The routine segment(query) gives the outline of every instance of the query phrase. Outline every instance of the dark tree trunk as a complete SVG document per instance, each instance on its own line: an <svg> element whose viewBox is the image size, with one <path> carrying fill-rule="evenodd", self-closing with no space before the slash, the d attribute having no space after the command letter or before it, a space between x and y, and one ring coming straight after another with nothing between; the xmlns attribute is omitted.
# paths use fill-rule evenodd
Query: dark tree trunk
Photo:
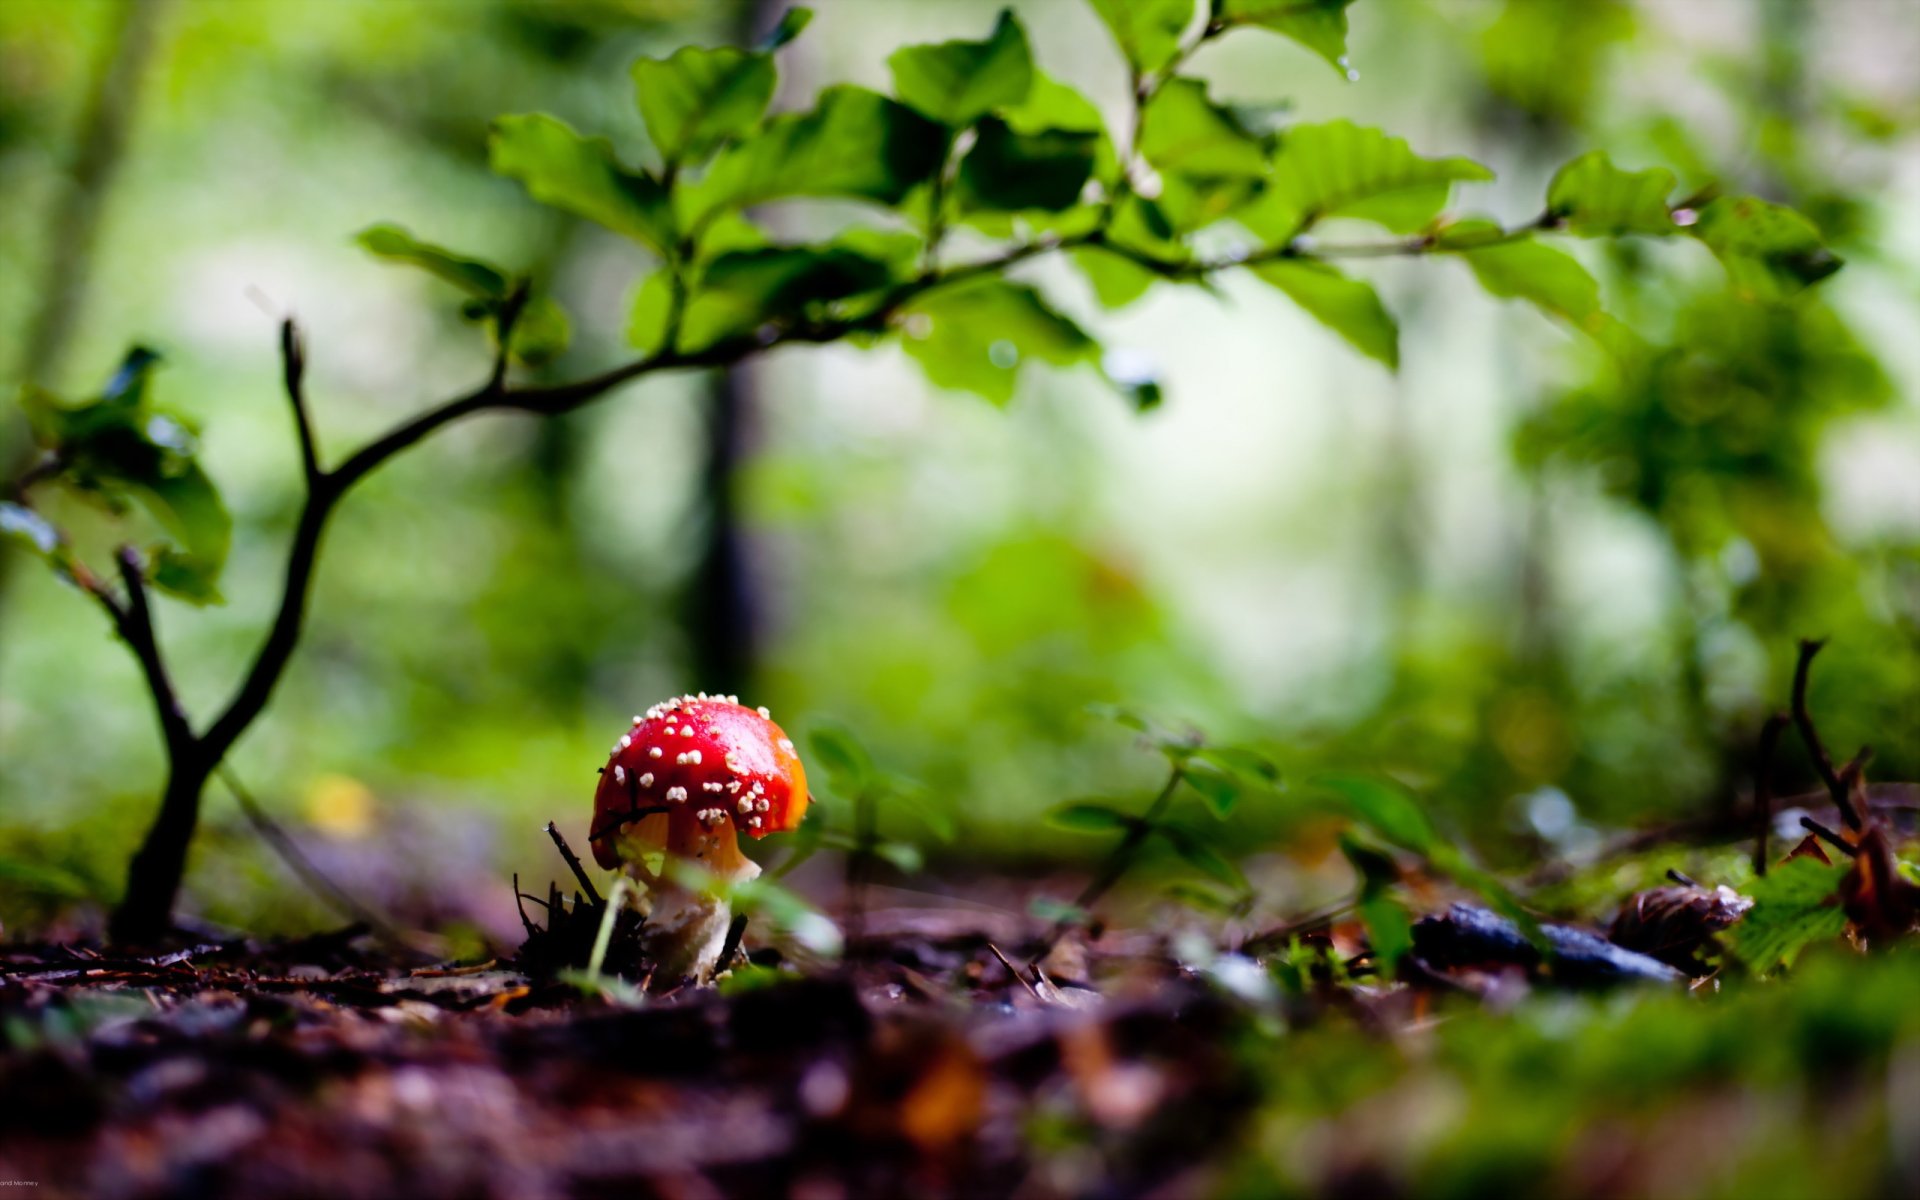
<svg viewBox="0 0 1920 1200"><path fill-rule="evenodd" d="M199 763L177 763L169 775L158 816L130 865L126 894L110 920L110 938L119 943L153 943L171 933L173 909L184 875L189 849L197 827L200 799L210 771Z"/></svg>

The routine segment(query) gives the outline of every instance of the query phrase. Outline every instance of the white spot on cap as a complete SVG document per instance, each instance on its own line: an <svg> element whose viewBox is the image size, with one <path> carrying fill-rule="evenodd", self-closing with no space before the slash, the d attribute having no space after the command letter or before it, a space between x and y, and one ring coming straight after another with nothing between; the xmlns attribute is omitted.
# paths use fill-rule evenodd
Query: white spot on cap
<svg viewBox="0 0 1920 1200"><path fill-rule="evenodd" d="M653 785L655 777L650 771L642 774L639 778L639 785L644 788L649 788Z"/></svg>
<svg viewBox="0 0 1920 1200"><path fill-rule="evenodd" d="M760 706L757 710L759 716L765 719L771 719L770 709L765 706Z"/></svg>
<svg viewBox="0 0 1920 1200"><path fill-rule="evenodd" d="M654 746L649 749L648 754L650 759L659 759L663 757L663 752L662 748L658 746Z"/></svg>
<svg viewBox="0 0 1920 1200"><path fill-rule="evenodd" d="M626 773L623 766L617 765L614 768L614 775L616 783L623 784L626 782Z"/></svg>
<svg viewBox="0 0 1920 1200"><path fill-rule="evenodd" d="M682 802L686 800L688 796L687 789L679 786L668 788L666 795L666 799L670 802Z"/></svg>
<svg viewBox="0 0 1920 1200"><path fill-rule="evenodd" d="M793 753L794 749L794 744L790 739L784 738L780 738L777 744L782 750L788 753Z"/></svg>

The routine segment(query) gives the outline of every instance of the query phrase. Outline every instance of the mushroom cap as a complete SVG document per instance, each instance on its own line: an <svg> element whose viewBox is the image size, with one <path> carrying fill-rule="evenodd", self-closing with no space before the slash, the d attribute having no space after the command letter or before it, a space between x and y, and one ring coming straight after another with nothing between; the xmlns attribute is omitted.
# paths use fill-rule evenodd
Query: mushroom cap
<svg viewBox="0 0 1920 1200"><path fill-rule="evenodd" d="M597 864L612 869L651 849L704 860L720 870L731 870L745 861L737 851L737 832L756 838L797 828L810 802L804 769L789 738L764 710L742 707L735 698L702 694L671 699L651 708L613 748L598 785L589 842Z"/></svg>

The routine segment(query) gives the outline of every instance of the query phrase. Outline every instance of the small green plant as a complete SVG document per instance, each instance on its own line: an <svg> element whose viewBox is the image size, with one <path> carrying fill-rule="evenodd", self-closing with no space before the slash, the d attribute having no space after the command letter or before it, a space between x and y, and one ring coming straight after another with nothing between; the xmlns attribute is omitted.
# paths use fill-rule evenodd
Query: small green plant
<svg viewBox="0 0 1920 1200"><path fill-rule="evenodd" d="M1141 853L1156 839L1218 888L1180 880L1175 894L1187 904L1233 912L1251 900L1252 888L1236 864L1202 835L1168 817L1182 786L1198 795L1213 818L1227 820L1247 794L1269 793L1281 783L1279 769L1261 753L1247 747L1209 744L1198 732L1170 732L1134 712L1115 708L1102 713L1139 734L1141 743L1162 755L1169 767L1165 783L1137 816L1105 801L1079 800L1060 805L1047 812L1047 820L1057 828L1090 835L1121 835L1085 886L1069 905L1045 905L1040 912L1055 923L1049 943L1073 926L1089 921L1092 908L1133 869Z"/></svg>
<svg viewBox="0 0 1920 1200"><path fill-rule="evenodd" d="M813 819L796 834L802 843L774 874L777 879L792 871L821 848L837 850L845 856L845 908L851 943L858 945L864 936L869 888L875 866L884 861L905 876L917 875L925 866L924 852L916 843L882 837L879 832L879 811L883 804L900 809L937 841L952 842L957 831L947 811L930 803L918 782L879 768L866 748L845 728L827 724L813 730L808 740L814 763L824 769L832 794L844 801L851 814L851 830L835 828L827 811L816 806Z"/></svg>
<svg viewBox="0 0 1920 1200"><path fill-rule="evenodd" d="M153 353L138 349L97 399L77 406L34 391L26 399L42 455L0 506L0 531L16 536L99 605L138 659L159 720L168 766L158 811L132 861L111 930L122 941L167 934L209 778L267 707L300 641L324 533L341 502L377 468L443 429L484 412L561 416L653 374L725 367L783 345L897 344L935 384L1006 403L1031 363L1090 368L1143 411L1162 402L1162 382L1128 366L1017 272L1042 256L1066 255L1105 307L1125 307L1159 284L1201 285L1242 270L1280 291L1366 356L1397 370L1400 328L1371 285L1334 264L1414 255L1460 261L1492 296L1522 299L1616 352L1634 336L1601 308L1597 281L1548 236L1694 238L1719 258L1739 291L1783 296L1837 268L1814 226L1792 211L1748 196L1674 197L1670 172L1622 170L1598 152L1577 157L1553 178L1542 209L1515 223L1445 214L1456 184L1490 181L1493 171L1462 156L1426 157L1395 135L1338 118L1277 127L1222 99L1189 67L1196 51L1223 38L1280 34L1346 71L1346 0L1277 5L1246 0L1091 0L1126 62L1132 104L1117 137L1088 99L1037 66L1018 15L1004 12L984 39L903 47L888 58L892 95L852 85L829 86L803 111L771 114L779 50L806 26L797 9L756 49L688 47L635 64L631 85L653 145L647 167L621 162L611 145L541 113L499 117L490 134L491 165L542 203L605 227L643 247L655 264L636 284L627 325L635 356L569 382L531 386L511 379L514 366L549 359L566 343L566 315L522 274L381 224L360 235L365 250L447 281L495 345L486 377L336 460L322 453L308 413L301 338L291 321L282 327L283 382L302 456L305 493L288 550L276 614L226 705L198 722L179 703L155 627L149 588L198 605L217 601L231 518L195 457L190 428L148 400ZM131 537L112 553L117 580L96 573L40 501L52 487L155 516L165 536L141 549ZM807 243L781 243L753 219L767 206L812 198L859 202L885 215ZM1173 768L1165 798L1180 785L1232 767L1199 754ZM1158 827L1154 830L1196 862L1207 852ZM1385 237L1322 236L1328 227L1383 229ZM1136 849L1147 826L1123 828Z"/></svg>

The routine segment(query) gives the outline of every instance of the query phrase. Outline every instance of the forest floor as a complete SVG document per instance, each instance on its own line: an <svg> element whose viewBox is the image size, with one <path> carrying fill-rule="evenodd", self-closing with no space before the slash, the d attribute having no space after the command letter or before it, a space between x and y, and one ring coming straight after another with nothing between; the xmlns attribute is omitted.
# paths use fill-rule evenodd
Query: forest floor
<svg viewBox="0 0 1920 1200"><path fill-rule="evenodd" d="M866 913L843 960L799 967L763 945L712 988L586 982L512 959L427 966L356 928L296 941L215 940L139 956L79 943L0 948L0 1186L33 1186L39 1196L790 1196L795 1197L1920 1195L1920 958L1841 894L1864 854L1824 865L1803 845L1800 866L1752 886L1780 923L1784 891L1821 873L1826 924L1794 944L1795 965L1763 980L1724 965L1718 940L1756 917L1739 892L1660 877L1678 860L1698 871L1729 869L1723 851L1662 852L1559 885L1558 904L1591 906L1596 921L1524 931L1489 910L1441 896L1383 981L1361 917L1337 910L1261 934L1208 941L1192 928L1072 932L1036 962L1032 924L964 909ZM1627 916L1607 926L1606 889L1624 889Z"/></svg>

